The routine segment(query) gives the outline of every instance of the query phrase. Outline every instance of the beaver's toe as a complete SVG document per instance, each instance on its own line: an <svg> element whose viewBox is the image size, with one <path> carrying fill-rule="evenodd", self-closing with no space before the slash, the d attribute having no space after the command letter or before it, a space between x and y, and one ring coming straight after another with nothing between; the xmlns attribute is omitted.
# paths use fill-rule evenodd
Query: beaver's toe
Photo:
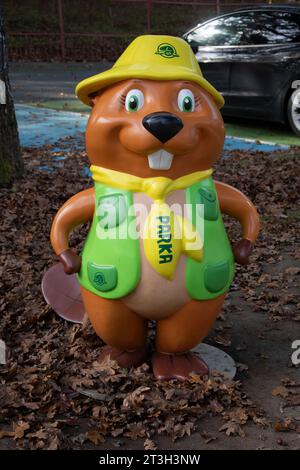
<svg viewBox="0 0 300 470"><path fill-rule="evenodd" d="M179 354L165 354L157 352L154 352L152 358L152 364L154 376L160 380L168 380L172 379L185 380L189 378L191 374L196 374L201 376L208 375L209 371L208 367L205 362L190 352Z"/></svg>
<svg viewBox="0 0 300 470"><path fill-rule="evenodd" d="M101 350L99 357L98 355L98 360L101 364L109 355L110 359L111 359L116 361L120 367L125 368L137 367L146 362L148 354L147 348L146 346L142 349L130 352L122 350L108 346L104 346Z"/></svg>

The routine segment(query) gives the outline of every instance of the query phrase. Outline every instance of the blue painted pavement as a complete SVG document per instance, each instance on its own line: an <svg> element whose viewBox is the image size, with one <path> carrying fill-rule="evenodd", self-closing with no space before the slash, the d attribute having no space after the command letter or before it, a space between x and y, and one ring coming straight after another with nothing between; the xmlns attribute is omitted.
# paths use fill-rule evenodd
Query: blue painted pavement
<svg viewBox="0 0 300 470"><path fill-rule="evenodd" d="M61 138L78 136L78 133L84 132L88 118L88 114L61 111L16 104L16 113L18 124L21 145L25 147L39 147L44 145L57 143ZM227 136L225 141L223 157L231 156L226 152L233 151L250 151L273 152L279 150L287 150L289 146L266 142L258 142L254 140L233 137ZM60 150L58 142L57 150Z"/></svg>
<svg viewBox="0 0 300 470"><path fill-rule="evenodd" d="M21 145L25 147L39 147L48 144L56 143L62 138L70 136L76 136L80 132L84 132L87 123L88 115L79 113L58 111L44 108L32 107L18 104L15 106Z"/></svg>
<svg viewBox="0 0 300 470"><path fill-rule="evenodd" d="M224 157L228 156L230 155L226 155L226 151L234 151L239 150L237 151L254 152L272 152L280 150L287 150L291 147L289 145L279 144L269 142L265 142L253 140L249 139L226 136L224 148Z"/></svg>

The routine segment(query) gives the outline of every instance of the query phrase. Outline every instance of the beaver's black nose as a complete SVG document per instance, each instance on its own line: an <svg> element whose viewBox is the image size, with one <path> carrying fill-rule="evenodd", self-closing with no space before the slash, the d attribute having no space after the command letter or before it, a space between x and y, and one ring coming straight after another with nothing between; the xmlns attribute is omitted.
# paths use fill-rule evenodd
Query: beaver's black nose
<svg viewBox="0 0 300 470"><path fill-rule="evenodd" d="M170 113L166 112L154 112L144 117L142 123L145 128L153 135L159 140L163 143L167 142L169 140L177 134L183 127L183 123L181 119L174 115Z"/></svg>

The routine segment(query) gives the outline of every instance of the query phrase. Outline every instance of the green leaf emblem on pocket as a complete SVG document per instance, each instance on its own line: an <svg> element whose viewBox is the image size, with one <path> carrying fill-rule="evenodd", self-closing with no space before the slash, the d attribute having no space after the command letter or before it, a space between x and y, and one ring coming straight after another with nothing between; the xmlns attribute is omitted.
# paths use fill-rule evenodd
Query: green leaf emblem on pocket
<svg viewBox="0 0 300 470"><path fill-rule="evenodd" d="M117 284L117 270L115 266L111 265L98 265L92 262L88 262L87 271L88 269L88 276L91 283L94 288L100 291L104 292L109 291L115 288Z"/></svg>

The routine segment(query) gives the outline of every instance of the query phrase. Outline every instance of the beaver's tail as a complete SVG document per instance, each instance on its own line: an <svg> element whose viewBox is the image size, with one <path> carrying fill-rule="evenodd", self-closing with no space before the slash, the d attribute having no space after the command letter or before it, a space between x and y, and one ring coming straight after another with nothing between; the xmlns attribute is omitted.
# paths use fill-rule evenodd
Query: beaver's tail
<svg viewBox="0 0 300 470"><path fill-rule="evenodd" d="M45 272L43 277L41 286L43 295L46 301L59 316L66 320L76 323L84 324L84 319L86 315L80 292L80 287L75 274L67 275L64 271L62 263L57 263Z"/></svg>

